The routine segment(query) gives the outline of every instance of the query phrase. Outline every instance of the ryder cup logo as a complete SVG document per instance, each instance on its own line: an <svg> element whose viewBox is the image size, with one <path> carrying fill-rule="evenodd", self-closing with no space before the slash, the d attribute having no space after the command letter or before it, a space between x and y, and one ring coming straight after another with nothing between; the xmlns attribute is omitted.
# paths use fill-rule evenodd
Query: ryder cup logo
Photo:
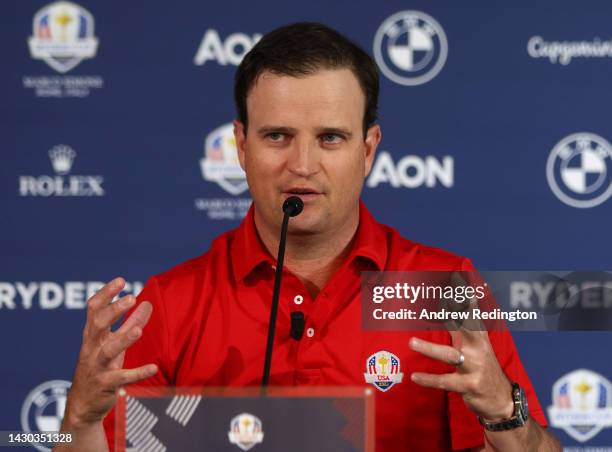
<svg viewBox="0 0 612 452"><path fill-rule="evenodd" d="M439 73L446 61L448 50L447 39L443 29L437 21L427 14L417 11L402 11L386 19L376 32L373 51L377 63L384 75L396 83L409 86L421 85L429 81Z"/></svg>
<svg viewBox="0 0 612 452"><path fill-rule="evenodd" d="M205 180L215 182L232 195L238 195L248 189L248 185L246 181L246 176L239 163L235 139L233 132L233 124L228 123L212 131L205 139L205 156L200 162L202 173Z"/></svg>
<svg viewBox="0 0 612 452"><path fill-rule="evenodd" d="M70 381L60 380L53 380L44 383L33 389L27 396L22 407L21 414L21 427L24 432L59 432L64 413L68 391L71 385ZM50 451L51 449L39 443L31 443L31 445L40 451Z"/></svg>
<svg viewBox="0 0 612 452"><path fill-rule="evenodd" d="M387 351L380 351L371 355L366 362L366 371L364 375L366 383L372 384L378 389L383 392L388 391L395 383L402 383L403 375L400 371L400 359L395 355Z"/></svg>
<svg viewBox="0 0 612 452"><path fill-rule="evenodd" d="M86 10L80 6L70 2L61 1L50 4L39 10L34 17L33 24L33 36L28 39L31 56L36 59L41 59L58 72L65 73L77 66L83 59L95 57L99 41L94 36L94 23L93 16Z"/></svg>
<svg viewBox="0 0 612 452"><path fill-rule="evenodd" d="M579 369L564 375L554 384L552 393L553 405L548 410L551 426L563 429L569 435L578 441L585 442L597 435L603 428L612 427L612 384L604 377L597 373L584 369Z"/></svg>
<svg viewBox="0 0 612 452"><path fill-rule="evenodd" d="M228 435L230 443L236 445L241 449L245 451L249 450L257 444L262 443L264 434L262 430L262 423L260 419L248 413L243 413L236 416L231 420L229 433Z"/></svg>
<svg viewBox="0 0 612 452"><path fill-rule="evenodd" d="M578 208L587 208L596 206L606 201L612 194L612 147L608 141L601 137L590 133L578 133L569 136L560 141L552 150L547 161L546 172L548 182L552 191L561 201L570 206Z"/></svg>

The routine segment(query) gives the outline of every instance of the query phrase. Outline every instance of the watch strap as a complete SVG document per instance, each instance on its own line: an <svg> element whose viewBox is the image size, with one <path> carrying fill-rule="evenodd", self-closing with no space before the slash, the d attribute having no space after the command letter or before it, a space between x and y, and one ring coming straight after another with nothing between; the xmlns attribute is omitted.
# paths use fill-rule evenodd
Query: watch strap
<svg viewBox="0 0 612 452"><path fill-rule="evenodd" d="M496 422L490 422L485 420L479 416L478 418L480 423L489 431L494 431L494 432L514 429L525 425L529 417L527 406L523 406L524 392L517 383L512 383L512 396L514 404L514 410L512 418Z"/></svg>

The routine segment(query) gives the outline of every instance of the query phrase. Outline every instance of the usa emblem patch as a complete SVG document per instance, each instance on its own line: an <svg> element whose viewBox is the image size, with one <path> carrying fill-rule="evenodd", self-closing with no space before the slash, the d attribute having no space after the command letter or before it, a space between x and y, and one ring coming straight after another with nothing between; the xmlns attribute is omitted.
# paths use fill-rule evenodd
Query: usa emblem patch
<svg viewBox="0 0 612 452"><path fill-rule="evenodd" d="M395 383L402 383L403 375L400 371L400 360L397 356L390 352L382 350L373 354L366 360L366 371L364 375L366 383L371 383L378 389L383 392L388 391Z"/></svg>

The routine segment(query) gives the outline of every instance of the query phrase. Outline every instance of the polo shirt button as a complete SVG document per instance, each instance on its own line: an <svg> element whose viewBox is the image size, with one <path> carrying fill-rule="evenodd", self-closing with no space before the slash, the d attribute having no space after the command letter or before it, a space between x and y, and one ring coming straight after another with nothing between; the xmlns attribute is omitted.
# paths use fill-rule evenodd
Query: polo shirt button
<svg viewBox="0 0 612 452"><path fill-rule="evenodd" d="M315 332L313 327L307 329L307 335L310 339L311 338L313 337Z"/></svg>
<svg viewBox="0 0 612 452"><path fill-rule="evenodd" d="M294 298L294 302L297 306L298 305L302 304L303 300L303 296L299 295L296 295Z"/></svg>

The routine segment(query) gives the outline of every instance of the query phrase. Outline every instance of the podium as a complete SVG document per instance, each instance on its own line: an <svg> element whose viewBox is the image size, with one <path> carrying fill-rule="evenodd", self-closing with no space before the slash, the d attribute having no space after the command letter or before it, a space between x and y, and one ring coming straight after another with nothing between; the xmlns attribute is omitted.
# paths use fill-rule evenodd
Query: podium
<svg viewBox="0 0 612 452"><path fill-rule="evenodd" d="M374 452L374 393L370 387L305 387L269 387L264 390L260 387L232 388L173 388L127 387L120 391L116 409L115 451L120 452L193 452L197 451L228 452L248 451L259 452Z"/></svg>

